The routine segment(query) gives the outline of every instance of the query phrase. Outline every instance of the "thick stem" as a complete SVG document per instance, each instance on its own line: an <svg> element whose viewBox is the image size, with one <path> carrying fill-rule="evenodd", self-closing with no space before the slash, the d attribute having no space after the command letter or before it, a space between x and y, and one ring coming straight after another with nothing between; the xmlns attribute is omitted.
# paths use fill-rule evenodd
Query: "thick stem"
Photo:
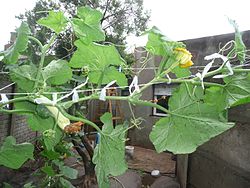
<svg viewBox="0 0 250 188"><path fill-rule="evenodd" d="M90 158L92 158L94 153L94 151L86 135L82 135L84 136L80 136L80 138L85 147L89 154Z"/></svg>
<svg viewBox="0 0 250 188"><path fill-rule="evenodd" d="M40 80L42 72L42 70L44 63L45 57L48 50L52 44L55 40L57 36L55 33L51 38L48 44L47 44L43 46L42 45L39 40L36 39L36 41L35 38L31 38L34 40L38 43L39 44L40 42L41 51L42 55L41 53L41 58L39 64L36 76L36 81L34 87L34 89L36 89L38 85L38 81Z"/></svg>
<svg viewBox="0 0 250 188"><path fill-rule="evenodd" d="M102 133L102 132L100 128L94 123L86 119L78 117L73 116L67 113L62 107L58 106L58 108L63 115L69 119L73 121L80 121L89 125L96 129L101 135Z"/></svg>

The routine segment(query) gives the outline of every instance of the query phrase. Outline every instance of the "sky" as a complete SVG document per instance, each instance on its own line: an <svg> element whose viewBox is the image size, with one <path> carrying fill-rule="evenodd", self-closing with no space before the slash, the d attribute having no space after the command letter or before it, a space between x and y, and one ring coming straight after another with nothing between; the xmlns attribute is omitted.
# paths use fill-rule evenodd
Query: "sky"
<svg viewBox="0 0 250 188"><path fill-rule="evenodd" d="M179 40L195 38L233 32L233 29L227 21L227 17L236 20L239 26L240 30L250 30L250 13L249 9L250 5L250 1L248 0L197 0L144 0L145 9L151 9L151 16L149 26L157 26L168 38L175 40ZM14 17L34 7L36 0L8 0L6 1L2 0L0 8L0 21L1 25L0 34L0 50L3 50L4 44L8 43L10 36L10 32L15 30L16 27L20 25L20 22Z"/></svg>

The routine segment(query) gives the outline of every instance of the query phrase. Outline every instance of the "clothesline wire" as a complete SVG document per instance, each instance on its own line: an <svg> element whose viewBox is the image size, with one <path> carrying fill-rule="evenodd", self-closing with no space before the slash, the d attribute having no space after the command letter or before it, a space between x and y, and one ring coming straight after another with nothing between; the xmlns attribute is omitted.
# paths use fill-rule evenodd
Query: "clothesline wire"
<svg viewBox="0 0 250 188"><path fill-rule="evenodd" d="M100 91L104 88L98 88L96 89L91 89L77 90L78 93L89 92ZM38 93L0 93L0 94L11 95L35 95ZM61 92L43 92L43 94L67 94L71 92L71 91L65 91ZM117 86L113 87L106 87L106 89L125 89L130 87L128 86ZM141 87L146 85L149 83L145 83L143 84L139 84L137 85ZM162 84L167 82L156 82L158 83L153 83L156 84ZM192 76L188 76L190 77L194 77L194 75L190 75Z"/></svg>
<svg viewBox="0 0 250 188"><path fill-rule="evenodd" d="M159 68L157 67L146 67L142 68L138 67L134 67L132 68L122 68L125 70L156 70ZM237 65L234 67L243 67L250 66L250 63L246 63L248 64ZM190 67L191 69L198 68L203 68L206 66L194 66ZM73 72L79 72L83 70L80 69L73 69ZM217 65L219 66L216 65L211 67L212 68L217 68L221 66ZM0 72L0 74L9 74L9 72ZM102 70L100 69L96 69L96 71L98 70ZM249 60L248 62L250 62Z"/></svg>
<svg viewBox="0 0 250 188"><path fill-rule="evenodd" d="M10 84L6 86L5 86L2 88L0 90L1 91L8 88L16 83L14 82Z"/></svg>

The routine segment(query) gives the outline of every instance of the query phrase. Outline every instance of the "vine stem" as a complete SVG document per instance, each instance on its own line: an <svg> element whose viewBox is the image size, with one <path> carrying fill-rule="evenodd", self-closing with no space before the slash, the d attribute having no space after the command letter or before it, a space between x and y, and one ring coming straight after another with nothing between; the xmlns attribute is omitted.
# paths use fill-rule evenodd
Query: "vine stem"
<svg viewBox="0 0 250 188"><path fill-rule="evenodd" d="M42 52L41 56L37 72L36 77L36 81L34 85L34 89L36 89L38 85L38 83L41 77L43 65L44 65L44 62L46 54L52 44L55 40L57 36L55 33L51 38L48 44L47 44L43 46L39 40L33 37L30 37L30 39L35 40L33 41L37 42L41 49L41 54Z"/></svg>
<svg viewBox="0 0 250 188"><path fill-rule="evenodd" d="M96 129L101 135L102 133L102 132L100 128L94 123L86 119L80 117L76 117L69 114L60 106L57 106L57 107L64 116L69 119L73 121L80 121L89 125Z"/></svg>

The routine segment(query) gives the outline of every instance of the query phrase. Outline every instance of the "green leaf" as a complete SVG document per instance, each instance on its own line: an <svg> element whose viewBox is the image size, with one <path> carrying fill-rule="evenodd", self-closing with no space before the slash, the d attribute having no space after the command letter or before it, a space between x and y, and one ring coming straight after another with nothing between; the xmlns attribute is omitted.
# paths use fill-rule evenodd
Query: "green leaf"
<svg viewBox="0 0 250 188"><path fill-rule="evenodd" d="M0 149L0 165L3 165L9 168L16 169L20 168L23 164L23 163L29 159L33 159L33 155L34 147L31 143L28 143L16 144L16 141L14 137L10 136L8 136L5 140L1 148Z"/></svg>
<svg viewBox="0 0 250 188"><path fill-rule="evenodd" d="M78 171L74 169L67 166L59 166L60 172L62 174L66 177L72 179L76 179L78 174Z"/></svg>
<svg viewBox="0 0 250 188"><path fill-rule="evenodd" d="M170 40L160 32L158 28L154 27L148 32L148 41L146 45L146 50L155 55L166 56L172 55L173 51L174 48L183 47L185 47L184 43L172 41Z"/></svg>
<svg viewBox="0 0 250 188"><path fill-rule="evenodd" d="M124 62L120 55L116 49L113 45L102 45L94 43L87 45L83 43L79 40L78 39L75 43L75 44L78 48L76 52L74 54L69 64L69 66L73 67L74 68L81 68L85 66L87 66L88 67L90 71L100 71L104 70L107 66L112 65L116 65L118 66L124 64Z"/></svg>
<svg viewBox="0 0 250 188"><path fill-rule="evenodd" d="M238 28L238 27L237 23L233 20L229 19L230 24L234 27L235 31L235 49L237 56L241 63L244 63L246 54L246 47L242 39L242 36Z"/></svg>
<svg viewBox="0 0 250 188"><path fill-rule="evenodd" d="M30 183L26 183L23 187L24 188L34 188L36 187L32 185L32 182L28 182Z"/></svg>
<svg viewBox="0 0 250 188"><path fill-rule="evenodd" d="M51 117L47 118L43 118L38 115L32 114L33 115L29 115L27 119L27 122L30 128L34 131L44 132L45 131L49 129L52 129L54 124L54 119Z"/></svg>
<svg viewBox="0 0 250 188"><path fill-rule="evenodd" d="M60 181L62 188L74 188L76 187L72 185L71 182L70 182L67 180L61 177L60 176Z"/></svg>
<svg viewBox="0 0 250 188"><path fill-rule="evenodd" d="M44 68L43 73L43 75L44 79L48 81L48 83L55 85L60 85L65 83L69 81L72 77L72 71L70 67L68 66L68 62L63 60L55 60L51 62Z"/></svg>
<svg viewBox="0 0 250 188"><path fill-rule="evenodd" d="M12 80L13 81L17 83L18 87L26 92L32 92L34 88L36 78L37 68L33 65L21 65L23 66L16 67L11 69L10 72L10 76Z"/></svg>
<svg viewBox="0 0 250 188"><path fill-rule="evenodd" d="M176 154L180 154L191 153L195 151L197 147L201 145L212 138L222 133L232 127L234 123L227 123L224 115L224 111L218 112L215 108L204 103L201 94L201 88L186 84L182 84L179 89L175 91L173 95L169 101L169 108L170 112L169 117L166 117L159 120L153 128L152 132L150 134L150 139L153 143L158 153L167 150L172 152Z"/></svg>
<svg viewBox="0 0 250 188"><path fill-rule="evenodd" d="M125 138L126 126L122 125L119 125L114 128L116 129L113 128L112 117L110 113L105 113L101 118L101 120L104 124L102 129L102 133L100 137L100 142L96 147L94 151L93 162L96 166L95 169L97 177L99 187L105 188L109 188L110 186L109 178L108 178L110 175L115 176L121 175L123 173L127 170L127 165L125 161Z"/></svg>
<svg viewBox="0 0 250 188"><path fill-rule="evenodd" d="M224 78L224 83L225 81L226 85L224 88L224 90L227 96L227 99L229 106L235 106L247 103L249 102L250 94L250 74L242 73L244 74L235 74L232 76Z"/></svg>
<svg viewBox="0 0 250 188"><path fill-rule="evenodd" d="M79 9L78 7L77 14L78 18L73 18L73 28L76 34L79 38L85 42L89 43L93 41L104 41L105 39L105 35L102 29L101 28L100 20L102 19L102 13L97 10L93 9L92 9L89 7L80 7Z"/></svg>
<svg viewBox="0 0 250 188"><path fill-rule="evenodd" d="M34 112L36 111L37 105L31 102L27 101L18 101L20 102L15 102L14 104L14 108L17 110L29 111ZM29 113L21 113L24 114L31 114Z"/></svg>
<svg viewBox="0 0 250 188"><path fill-rule="evenodd" d="M7 64L13 64L17 63L20 53L25 51L27 49L28 43L28 35L30 34L30 30L28 25L26 22L22 22L22 23L18 30L17 31L17 37L15 43L8 49L4 52L4 56L5 56L4 62Z"/></svg>
<svg viewBox="0 0 250 188"><path fill-rule="evenodd" d="M36 104L36 109L35 110L38 116L40 116L42 118L46 119L50 117L51 115L50 111L48 110L46 106L42 104L38 104L37 106Z"/></svg>
<svg viewBox="0 0 250 188"><path fill-rule="evenodd" d="M64 30L67 25L67 21L65 17L64 18L64 13L61 11L57 12L51 11L49 11L49 15L45 18L42 18L37 21L37 23L48 28L52 30L56 33L58 34Z"/></svg>
<svg viewBox="0 0 250 188"><path fill-rule="evenodd" d="M38 115L33 114L28 116L27 122L30 128L34 131L36 131L43 132L43 140L47 150L53 150L55 146L59 143L62 137L63 133L60 128L56 125L54 119L51 117L45 119L41 117ZM45 134L44 133L47 131L54 129L54 126L56 126L55 131L53 135Z"/></svg>
<svg viewBox="0 0 250 188"><path fill-rule="evenodd" d="M57 152L50 150L43 150L41 153L42 156L48 158L50 160L54 160L59 158L60 156L61 155Z"/></svg>
<svg viewBox="0 0 250 188"><path fill-rule="evenodd" d="M227 107L227 101L226 96L224 92L223 88L214 86L206 89L206 94L204 98L205 103L209 105L210 106L214 106L214 108L218 111L222 111L226 109Z"/></svg>
<svg viewBox="0 0 250 188"><path fill-rule="evenodd" d="M3 182L3 188L13 188L11 185L5 182Z"/></svg>
<svg viewBox="0 0 250 188"><path fill-rule="evenodd" d="M103 73L103 75L102 84L106 84L112 82L110 81L116 80L116 83L120 86L127 86L127 79L125 75L121 72L119 72L116 68L112 66L112 67L105 68L103 72L101 71L93 71L89 73L89 80L93 83L99 83L100 78Z"/></svg>
<svg viewBox="0 0 250 188"><path fill-rule="evenodd" d="M41 172L42 171L48 175L48 176L52 177L56 175L56 174L53 168L52 167L52 166L45 165L45 166L41 168Z"/></svg>
<svg viewBox="0 0 250 188"><path fill-rule="evenodd" d="M181 68L180 66L176 66L172 71L176 76L178 78L189 77L191 74L190 70L187 68Z"/></svg>

